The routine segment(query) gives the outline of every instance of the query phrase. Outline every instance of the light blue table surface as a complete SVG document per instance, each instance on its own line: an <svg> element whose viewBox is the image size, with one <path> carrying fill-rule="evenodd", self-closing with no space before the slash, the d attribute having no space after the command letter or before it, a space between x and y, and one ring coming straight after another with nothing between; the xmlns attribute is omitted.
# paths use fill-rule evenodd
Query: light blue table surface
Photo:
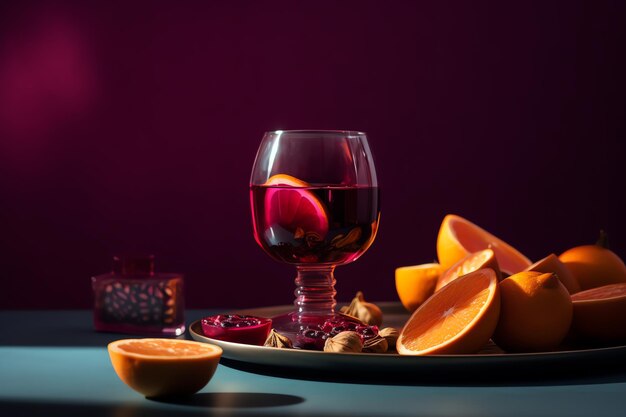
<svg viewBox="0 0 626 417"><path fill-rule="evenodd" d="M110 364L106 348L109 341L128 336L92 332L90 311L0 311L0 324L3 330L0 340L0 416L105 416L127 417L148 415L169 416L190 414L228 416L412 416L592 416L626 416L626 372L603 376L584 377L546 383L536 382L502 385L497 382L454 385L420 383L409 385L386 385L325 382L277 377L245 372L220 365L210 383L199 393L187 400L176 403L159 402L147 399L126 387L117 377ZM188 317L195 320L209 312L189 311Z"/></svg>

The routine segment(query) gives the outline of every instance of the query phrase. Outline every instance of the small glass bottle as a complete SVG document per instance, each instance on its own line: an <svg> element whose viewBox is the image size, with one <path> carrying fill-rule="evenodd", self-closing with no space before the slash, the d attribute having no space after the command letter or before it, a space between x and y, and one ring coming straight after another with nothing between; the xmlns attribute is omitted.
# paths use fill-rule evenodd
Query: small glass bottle
<svg viewBox="0 0 626 417"><path fill-rule="evenodd" d="M177 336L183 334L185 329L184 314L183 275L176 273L154 273L154 255L148 256L114 256L113 261L113 272L92 277L92 285L94 296L93 318L95 331L101 331L153 335L166 335Z"/></svg>

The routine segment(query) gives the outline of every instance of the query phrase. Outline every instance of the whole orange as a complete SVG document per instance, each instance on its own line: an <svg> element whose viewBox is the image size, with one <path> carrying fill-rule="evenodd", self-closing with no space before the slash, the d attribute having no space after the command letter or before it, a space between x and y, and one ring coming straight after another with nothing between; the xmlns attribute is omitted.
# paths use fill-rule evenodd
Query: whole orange
<svg viewBox="0 0 626 417"><path fill-rule="evenodd" d="M601 237L597 244L579 246L568 250L559 256L559 260L564 263L566 267L572 274L580 286L581 290L585 290L606 285L626 282L626 266L620 257L603 244L606 242L605 235L601 233Z"/></svg>
<svg viewBox="0 0 626 417"><path fill-rule="evenodd" d="M500 283L501 297L501 308L499 321L493 339L497 345L508 351L545 351L552 350L560 344L568 333L571 324L573 312L572 302L568 291L555 274L530 271L524 271L506 278Z"/></svg>

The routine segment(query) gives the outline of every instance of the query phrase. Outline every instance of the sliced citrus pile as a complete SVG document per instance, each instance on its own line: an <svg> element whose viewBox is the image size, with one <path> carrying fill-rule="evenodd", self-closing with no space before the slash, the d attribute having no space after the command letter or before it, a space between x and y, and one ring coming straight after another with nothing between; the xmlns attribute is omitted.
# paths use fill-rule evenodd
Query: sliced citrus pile
<svg viewBox="0 0 626 417"><path fill-rule="evenodd" d="M500 310L500 296L497 277L492 269L482 269L458 278L434 294L412 314L400 333L396 346L398 353L405 355L446 354L459 354L474 353L487 343L496 327Z"/></svg>
<svg viewBox="0 0 626 417"><path fill-rule="evenodd" d="M620 257L608 248L606 242L606 235L601 231L601 237L595 245L585 245L576 247L568 250L559 256L559 260L564 263L567 268L572 274L579 284L581 289L583 290L611 284L626 282L626 266Z"/></svg>
<svg viewBox="0 0 626 417"><path fill-rule="evenodd" d="M498 263L496 259L494 251L490 249L486 249L468 255L459 261L443 273L439 279L436 286L435 291L438 291L446 285L459 277L483 268L488 268L493 269L497 276L499 281L501 280L501 274Z"/></svg>
<svg viewBox="0 0 626 417"><path fill-rule="evenodd" d="M571 295L580 291L580 286L572 274L565 265L559 259L555 254L551 254L525 269L528 271L533 271L545 273L554 273L566 288Z"/></svg>
<svg viewBox="0 0 626 417"><path fill-rule="evenodd" d="M516 273L500 282L501 296L501 308L499 321L493 338L496 344L507 351L546 351L555 349L563 340L569 331L572 319L572 304L569 293L554 273L544 273L532 271Z"/></svg>
<svg viewBox="0 0 626 417"><path fill-rule="evenodd" d="M577 293L572 296L574 315L572 325L572 329L574 336L581 340L604 341L626 341L626 283L618 283L595 288Z"/></svg>
<svg viewBox="0 0 626 417"><path fill-rule="evenodd" d="M265 223L270 227L281 227L296 236L302 237L308 233L314 233L322 239L328 232L328 217L326 209L323 204L311 191L306 189L309 184L294 177L284 174L271 176L264 185L268 187L265 197Z"/></svg>
<svg viewBox="0 0 626 417"><path fill-rule="evenodd" d="M222 349L214 345L185 340L152 338L144 339L126 339L114 341L108 345L108 351L113 367L120 379L130 387L148 397L155 397L193 394L201 389L209 382L215 371L222 353Z"/></svg>
<svg viewBox="0 0 626 417"><path fill-rule="evenodd" d="M395 269L395 284L398 295L402 304L409 312L413 312L433 294L441 272L440 264L433 263L419 265L402 267Z"/></svg>
<svg viewBox="0 0 626 417"><path fill-rule="evenodd" d="M471 253L490 248L495 253L500 269L510 275L525 270L531 263L528 258L511 246L478 226L459 216L450 214L445 217L440 227L437 240L437 253L441 267L448 268Z"/></svg>

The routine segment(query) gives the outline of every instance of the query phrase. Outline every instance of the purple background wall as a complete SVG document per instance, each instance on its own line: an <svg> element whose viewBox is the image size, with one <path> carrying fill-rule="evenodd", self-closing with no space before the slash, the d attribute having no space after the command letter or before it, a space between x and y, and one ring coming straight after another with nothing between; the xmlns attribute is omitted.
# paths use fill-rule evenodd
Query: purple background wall
<svg viewBox="0 0 626 417"><path fill-rule="evenodd" d="M337 269L339 299L347 300L360 288L370 299L395 300L394 267L433 261L439 221L449 212L459 213L508 241L533 259L595 240L599 228L608 229L615 252L626 257L625 96L625 9L622 2L521 2L517 6L469 2L425 4L418 2L185 2L3 2L0 6L0 300L1 308L88 308L91 304L89 276L108 271L112 254L131 250L155 252L160 269L187 273L187 305L198 308L241 307L291 303L293 269L269 259L252 239L247 181L258 144L265 130L315 128L365 130L369 134L383 190L380 234L371 249L356 263Z"/></svg>

